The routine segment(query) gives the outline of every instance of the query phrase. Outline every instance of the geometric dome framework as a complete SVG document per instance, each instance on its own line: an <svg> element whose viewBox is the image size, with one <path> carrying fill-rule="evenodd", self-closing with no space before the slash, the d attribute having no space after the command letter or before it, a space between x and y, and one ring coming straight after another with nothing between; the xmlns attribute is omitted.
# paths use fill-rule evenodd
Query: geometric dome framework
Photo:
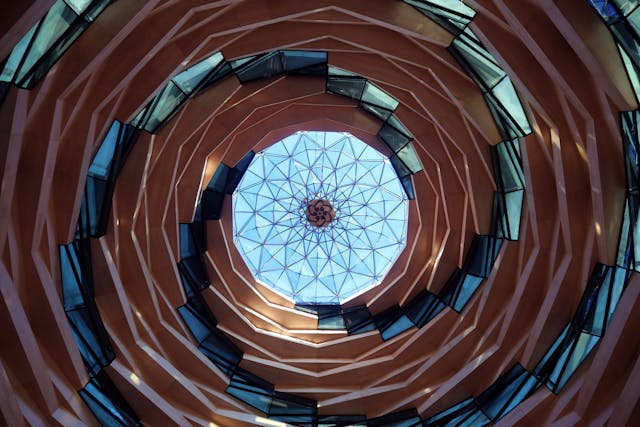
<svg viewBox="0 0 640 427"><path fill-rule="evenodd" d="M380 282L406 245L408 201L401 183L388 159L371 147L348 133L306 131L296 133L257 153L233 195L233 215L234 241L257 281L275 289L298 304L342 304ZM320 226L310 221L309 206L317 201L328 202L332 217Z"/></svg>

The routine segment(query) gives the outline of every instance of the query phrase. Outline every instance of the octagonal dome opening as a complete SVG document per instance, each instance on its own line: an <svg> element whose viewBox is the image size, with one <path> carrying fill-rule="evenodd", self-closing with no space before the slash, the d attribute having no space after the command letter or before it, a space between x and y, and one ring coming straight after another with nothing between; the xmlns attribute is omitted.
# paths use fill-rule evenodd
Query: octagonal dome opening
<svg viewBox="0 0 640 427"><path fill-rule="evenodd" d="M233 195L233 234L236 247L256 280L297 304L342 304L380 283L405 247L407 239L408 199L395 171L388 158L351 134L342 132L299 131L256 154Z"/></svg>

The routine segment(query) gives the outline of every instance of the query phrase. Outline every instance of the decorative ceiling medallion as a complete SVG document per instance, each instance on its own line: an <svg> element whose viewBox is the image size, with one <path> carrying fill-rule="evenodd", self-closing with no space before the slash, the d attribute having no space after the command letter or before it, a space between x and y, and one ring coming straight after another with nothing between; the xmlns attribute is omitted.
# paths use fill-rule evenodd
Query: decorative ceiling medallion
<svg viewBox="0 0 640 427"><path fill-rule="evenodd" d="M312 131L296 133L257 153L233 195L233 220L234 242L256 280L270 287L297 303L341 304L380 283L406 245L408 201L402 186L388 158L348 133Z"/></svg>

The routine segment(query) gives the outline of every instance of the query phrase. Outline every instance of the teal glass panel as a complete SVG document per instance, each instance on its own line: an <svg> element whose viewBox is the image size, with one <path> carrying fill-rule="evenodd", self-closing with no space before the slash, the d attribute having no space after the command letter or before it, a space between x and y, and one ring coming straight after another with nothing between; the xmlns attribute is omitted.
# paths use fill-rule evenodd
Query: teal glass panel
<svg viewBox="0 0 640 427"><path fill-rule="evenodd" d="M197 63L175 76L172 80L185 94L192 94L209 73L213 71L224 59L222 53L218 52Z"/></svg>

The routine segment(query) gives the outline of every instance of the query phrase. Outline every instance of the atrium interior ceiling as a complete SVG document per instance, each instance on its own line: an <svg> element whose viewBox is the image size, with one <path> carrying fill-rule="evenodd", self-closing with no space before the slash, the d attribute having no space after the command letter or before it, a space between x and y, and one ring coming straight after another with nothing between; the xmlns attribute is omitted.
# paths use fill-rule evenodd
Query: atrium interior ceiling
<svg viewBox="0 0 640 427"><path fill-rule="evenodd" d="M0 425L286 426L631 425L640 417L640 145L638 133L640 81L640 6L637 0L282 0L25 0L5 5L0 21L0 324Z"/></svg>

